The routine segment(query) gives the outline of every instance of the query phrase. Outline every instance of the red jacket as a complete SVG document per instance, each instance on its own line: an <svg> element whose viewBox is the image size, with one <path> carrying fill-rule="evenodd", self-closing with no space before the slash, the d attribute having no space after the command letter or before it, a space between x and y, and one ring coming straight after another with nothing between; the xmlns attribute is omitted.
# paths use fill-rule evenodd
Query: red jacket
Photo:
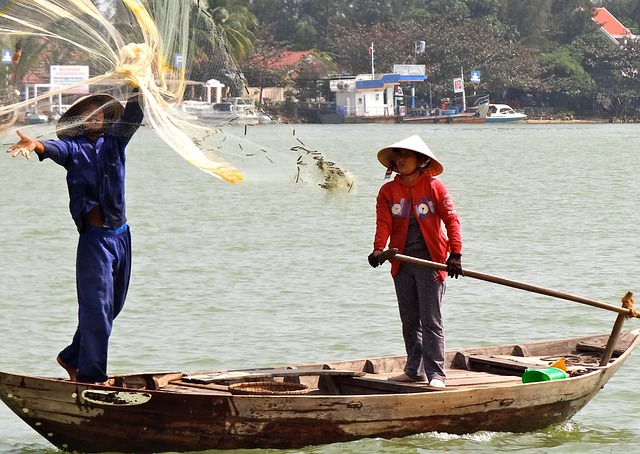
<svg viewBox="0 0 640 454"><path fill-rule="evenodd" d="M460 222L452 200L445 186L440 180L423 173L410 186L405 183L400 175L382 186L377 197L376 210L376 230L374 242L374 250L384 250L389 241L388 248L397 248L399 253L403 252L409 224L409 209L414 208L414 216L418 219L420 227L432 260L441 263L446 262L448 252L461 253L462 245ZM396 260L391 260L391 275L395 276L400 266L400 262ZM443 281L446 277L446 271L439 271L439 279ZM446 229L445 233L442 223Z"/></svg>

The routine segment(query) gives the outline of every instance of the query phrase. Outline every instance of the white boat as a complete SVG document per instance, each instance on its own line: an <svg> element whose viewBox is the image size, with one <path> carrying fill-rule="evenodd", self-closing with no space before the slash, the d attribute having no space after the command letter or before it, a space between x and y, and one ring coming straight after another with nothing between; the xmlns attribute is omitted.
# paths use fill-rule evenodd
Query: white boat
<svg viewBox="0 0 640 454"><path fill-rule="evenodd" d="M527 115L522 113L516 112L513 108L506 104L489 104L489 109L485 121L487 123L509 122L520 121L527 119Z"/></svg>
<svg viewBox="0 0 640 454"><path fill-rule="evenodd" d="M42 124L47 122L48 121L48 117L46 115L37 113L38 112L30 112L25 115L25 122L28 124Z"/></svg>
<svg viewBox="0 0 640 454"><path fill-rule="evenodd" d="M184 112L195 115L199 119L221 123L240 124L240 125L269 123L272 121L270 117L260 112L256 107L253 99L241 97L232 97L230 98L223 98L221 102L210 104L205 102L189 101L185 101L181 107Z"/></svg>

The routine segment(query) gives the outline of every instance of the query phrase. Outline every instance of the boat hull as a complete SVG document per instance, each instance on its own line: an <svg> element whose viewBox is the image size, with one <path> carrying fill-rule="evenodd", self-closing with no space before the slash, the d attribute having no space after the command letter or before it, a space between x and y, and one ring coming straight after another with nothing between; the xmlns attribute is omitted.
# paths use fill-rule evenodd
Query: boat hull
<svg viewBox="0 0 640 454"><path fill-rule="evenodd" d="M58 448L69 451L90 452L134 452L199 451L213 449L267 448L299 448L303 446L343 442L372 437L392 438L427 432L462 434L483 431L527 432L537 430L568 419L586 405L617 371L636 344L640 332L636 331L627 349L606 367L598 368L567 379L524 384L519 377L502 377L508 381L447 388L443 390L422 387L414 392L373 393L351 392L349 386L357 390L357 381L368 377L342 375L335 371L333 387L335 395L325 389L322 394L276 395L237 395L204 384L169 386L171 378L182 374L148 374L132 376L127 387L91 385L55 379L0 372L0 398L23 420ZM377 364L390 363L388 357L374 360L332 363L331 367L375 370ZM388 380L378 380L378 386L392 386ZM297 369L281 369L282 375L293 373ZM401 366L403 356L392 359ZM455 364L457 356L448 355Z"/></svg>
<svg viewBox="0 0 640 454"><path fill-rule="evenodd" d="M421 116L403 118L401 122L406 123L471 123L476 124L485 122L485 118L483 117L472 114L453 114L451 115L440 115L419 117Z"/></svg>
<svg viewBox="0 0 640 454"><path fill-rule="evenodd" d="M118 405L97 400L88 402L86 388L65 383L47 383L49 391L42 396L42 381L16 376L14 381L3 378L1 387L9 390L10 408L44 437L60 449L83 452L138 452L193 451L214 449L267 448L299 448L305 446L349 441L370 437L392 438L433 431L460 434L487 431L523 432L537 430L569 418L587 404L607 379L603 373L576 384L572 378L550 386L544 383L531 384L497 394L493 389L480 390L471 397L467 391L448 391L445 400L441 393L369 397L316 397L312 396L270 397L257 396L209 397L141 391L144 404ZM106 391L104 399L119 400L118 391ZM549 397L550 392L564 397L560 399Z"/></svg>
<svg viewBox="0 0 640 454"><path fill-rule="evenodd" d="M521 114L517 114L517 116L503 117L487 117L485 121L487 123L503 123L516 122L523 121L527 119L527 115Z"/></svg>

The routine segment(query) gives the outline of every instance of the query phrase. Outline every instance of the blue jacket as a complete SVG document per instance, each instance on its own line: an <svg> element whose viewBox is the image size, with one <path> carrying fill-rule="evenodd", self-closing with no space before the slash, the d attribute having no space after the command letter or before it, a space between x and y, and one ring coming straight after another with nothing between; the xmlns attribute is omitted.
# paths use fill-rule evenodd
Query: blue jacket
<svg viewBox="0 0 640 454"><path fill-rule="evenodd" d="M82 218L96 205L100 205L104 216L104 228L115 229L126 223L125 204L125 148L143 120L144 115L137 96L132 96L127 103L121 118L108 128L105 132L95 143L83 136L43 141L44 153L38 156L41 161L48 158L67 169L67 183L70 200L70 212L78 230L81 231L83 224Z"/></svg>

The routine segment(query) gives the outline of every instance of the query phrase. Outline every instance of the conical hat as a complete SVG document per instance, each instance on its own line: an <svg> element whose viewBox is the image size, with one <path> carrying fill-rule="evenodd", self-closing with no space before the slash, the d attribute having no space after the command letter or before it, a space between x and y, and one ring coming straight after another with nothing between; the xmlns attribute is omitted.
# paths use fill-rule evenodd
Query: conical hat
<svg viewBox="0 0 640 454"><path fill-rule="evenodd" d="M83 97L79 99L66 111L61 116L56 126L56 133L59 138L68 137L75 137L82 134L82 124L84 120L81 115L86 104L96 104L100 105L104 112L105 125L115 122L122 116L124 109L121 103L112 96L107 94L91 94Z"/></svg>
<svg viewBox="0 0 640 454"><path fill-rule="evenodd" d="M414 135L381 149L377 154L377 158L384 167L395 171L395 165L392 164L394 150L403 149L410 150L428 157L431 161L429 166L424 170L432 176L440 175L443 171L443 166L430 149L418 135Z"/></svg>

